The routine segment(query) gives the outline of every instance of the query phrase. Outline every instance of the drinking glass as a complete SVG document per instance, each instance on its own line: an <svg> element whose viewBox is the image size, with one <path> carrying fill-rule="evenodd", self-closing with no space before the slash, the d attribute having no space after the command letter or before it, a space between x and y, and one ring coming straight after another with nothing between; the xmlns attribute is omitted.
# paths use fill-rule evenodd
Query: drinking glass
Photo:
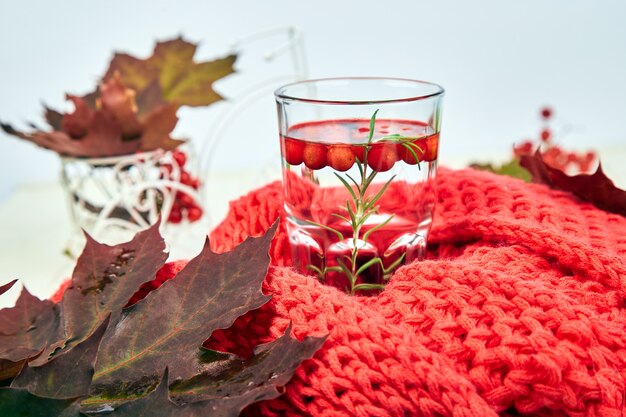
<svg viewBox="0 0 626 417"><path fill-rule="evenodd" d="M441 120L441 106L444 90L439 85L418 80L386 78L333 78L297 82L279 88L275 93L278 113L283 179L284 203L293 264L300 272L317 275L321 281L352 294L369 295L381 290L397 267L423 257L432 221L435 199L435 181Z"/></svg>

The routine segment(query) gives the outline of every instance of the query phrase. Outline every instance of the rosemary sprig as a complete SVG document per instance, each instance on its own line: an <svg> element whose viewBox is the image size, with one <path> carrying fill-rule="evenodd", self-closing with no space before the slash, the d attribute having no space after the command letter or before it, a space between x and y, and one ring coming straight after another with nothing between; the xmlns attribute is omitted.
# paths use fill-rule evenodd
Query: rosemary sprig
<svg viewBox="0 0 626 417"><path fill-rule="evenodd" d="M376 119L379 110L376 110L370 118L368 138L363 150L363 161L356 159L356 164L359 174L359 181L346 172L345 177L335 172L336 176L347 190L353 201L346 200L346 208L349 218L334 212L331 215L350 224L352 231L352 250L350 254L337 259L337 266L326 267L322 269L313 265L306 266L317 274L320 280L324 281L328 272L344 273L351 287L346 289L349 293L354 294L358 291L373 290L380 290L384 288L384 284L357 283L359 276L375 265L379 265L385 281L389 279L393 270L404 261L405 253L386 268L380 257L372 258L360 266L357 264L358 250L365 246L371 234L387 225L394 218L393 214L383 221L365 232L360 239L362 228L371 215L378 212L377 202L382 198L389 186L396 176L394 175L371 197L367 197L368 190L379 172L372 170L368 173L368 154L373 144ZM390 141L401 145L414 157L420 170L418 152L423 154L424 150L414 143L416 138L393 134L379 138L375 142ZM342 233L335 229L326 225L308 221L309 223L334 233L342 242L344 238Z"/></svg>

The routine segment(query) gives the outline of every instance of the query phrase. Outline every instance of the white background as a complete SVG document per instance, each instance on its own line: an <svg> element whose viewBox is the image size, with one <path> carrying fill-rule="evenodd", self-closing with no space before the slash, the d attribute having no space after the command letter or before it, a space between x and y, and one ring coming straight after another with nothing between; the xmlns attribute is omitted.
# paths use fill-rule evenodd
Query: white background
<svg viewBox="0 0 626 417"><path fill-rule="evenodd" d="M188 39L202 42L198 57L209 58L224 54L230 39L273 25L295 25L304 32L310 77L361 75L407 77L434 81L446 87L441 163L460 157L480 159L507 154L513 142L538 133L538 109L546 103L555 107L558 116L574 125L574 131L561 139L568 147L583 148L591 146L608 155L625 148L626 130L626 2L618 0L434 1L344 1L334 0L196 1L128 0L0 1L0 120L6 122L41 121L41 102L64 109L63 92L84 93L93 88L115 49L147 57L155 39L166 39L182 33ZM18 183L55 180L59 170L56 155L0 133L0 203L7 198ZM210 130L206 110L182 110L177 132L200 143ZM255 136L256 146L278 149L270 100L258 130L249 124L239 128L241 136ZM223 155L241 154L241 147L232 145ZM232 164L232 157L219 158L221 164Z"/></svg>

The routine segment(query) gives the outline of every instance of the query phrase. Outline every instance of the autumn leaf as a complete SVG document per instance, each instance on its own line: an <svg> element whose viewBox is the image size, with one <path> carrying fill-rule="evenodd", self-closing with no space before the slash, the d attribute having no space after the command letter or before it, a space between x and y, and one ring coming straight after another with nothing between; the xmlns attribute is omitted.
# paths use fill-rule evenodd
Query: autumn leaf
<svg viewBox="0 0 626 417"><path fill-rule="evenodd" d="M124 53L117 53L112 60L104 78L108 78L118 73L125 85L137 91L138 96L143 95L145 90L156 87L150 81L157 78L162 96L166 101L189 106L202 106L211 104L223 98L213 90L213 83L219 79L234 72L233 66L237 55L232 55L211 61L197 63L193 59L197 49L197 45L186 41L181 38L171 40L157 43L152 56L146 59L140 59ZM142 107L149 108L154 105L152 101L142 100ZM140 112L145 112L140 106Z"/></svg>
<svg viewBox="0 0 626 417"><path fill-rule="evenodd" d="M136 417L140 416L161 417L195 417L218 416L210 404L204 403L196 403L183 406L179 406L170 401L168 390L169 379L167 368L159 384L156 389L147 395L136 400L127 402L116 408L113 414L114 417ZM236 417L239 414L231 414Z"/></svg>
<svg viewBox="0 0 626 417"><path fill-rule="evenodd" d="M198 361L199 348L215 329L229 328L237 317L266 303L270 297L261 293L261 285L266 275L269 264L268 247L277 226L260 238L250 238L230 252L216 254L211 251L208 238L201 253L187 264L175 278L164 283L159 289L128 309L109 327L102 341L96 364L91 394L107 396L115 395L124 390L140 392L156 384L163 369L168 366L174 380L189 378L197 374L203 365ZM122 386L118 381L132 381L129 386ZM137 380L135 375L144 375L143 379Z"/></svg>
<svg viewBox="0 0 626 417"><path fill-rule="evenodd" d="M13 286L17 281L18 280L14 280L10 282L1 286L0 287L0 295L4 294L6 292L13 287Z"/></svg>
<svg viewBox="0 0 626 417"><path fill-rule="evenodd" d="M307 337L301 342L290 337L291 324L284 335L272 342L258 346L254 350L254 354L251 358L244 360L232 355L209 351L204 354L205 358L203 362L214 364L208 370L188 380L176 382L170 386L170 394L175 402L182 404L198 401L209 401L212 405L214 415L238 415L241 410L252 403L261 400L276 398L280 393L277 388L286 385L302 360L311 358L316 351L323 345L325 338ZM227 385L222 382L229 381Z"/></svg>
<svg viewBox="0 0 626 417"><path fill-rule="evenodd" d="M57 356L47 363L40 367L31 367L27 365L11 384L11 388L23 388L35 395L42 397L60 399L69 399L81 397L87 394L93 373L93 367L100 342L108 323L107 318L96 330L92 335L67 353Z"/></svg>
<svg viewBox="0 0 626 417"><path fill-rule="evenodd" d="M210 61L197 62L193 59L198 45L178 39L157 43L153 55L146 59L139 59L127 54L116 54L96 90L81 97L69 94L65 97L74 104L74 111L64 114L46 106L44 116L52 130L46 131L29 124L34 130L29 132L20 130L7 123L0 123L0 127L7 133L63 155L82 158L93 157L111 157L158 149L173 150L184 141L172 139L171 134L178 120L176 113L180 106L202 106L211 104L223 98L213 88L213 83L219 79L234 72L235 55Z"/></svg>
<svg viewBox="0 0 626 417"><path fill-rule="evenodd" d="M70 340L70 345L82 341L100 325L109 314L121 310L143 283L153 280L157 272L165 262L167 255L165 251L165 243L159 233L159 222L144 231L140 232L129 242L120 245L112 246L99 243L86 234L87 241L84 250L78 259L73 273L71 286L65 291L61 304L64 327L64 339Z"/></svg>
<svg viewBox="0 0 626 417"><path fill-rule="evenodd" d="M216 254L211 251L208 239L202 252L174 277L131 306L126 308L128 300L142 283L152 280L165 259L164 244L156 225L136 236L132 241L114 246L101 245L89 238L75 269L72 283L59 305L40 300L24 291L14 308L0 311L0 332L5 338L0 347L21 362L0 359L0 373L10 379L17 373L9 388L0 388L0 416L41 416L77 417L80 413L102 412L113 417L138 416L238 416L242 409L255 402L280 395L279 387L286 385L302 361L311 358L325 339L307 337L300 341L290 337L291 326L278 340L257 347L250 358L243 359L231 354L206 350L201 346L214 330L229 327L238 317L264 304L270 297L262 293L261 288L269 267L269 249L277 223L263 237L247 240L230 252ZM0 293L8 290L15 282L0 286ZM42 352L35 360L25 361L34 352ZM171 371L161 378L164 368ZM37 332L50 328L43 336ZM31 334L38 340L28 340Z"/></svg>
<svg viewBox="0 0 626 417"><path fill-rule="evenodd" d="M32 294L24 287L14 307L0 310L0 359L16 363L38 355L47 345L55 339L59 329L60 319L59 309L51 302L47 300L41 300ZM9 363L3 363L2 368L9 367Z"/></svg>
<svg viewBox="0 0 626 417"><path fill-rule="evenodd" d="M74 399L55 399L38 397L30 393L25 389L5 388L0 388L0 415L3 417L40 417L44 416L57 417L80 417L78 405Z"/></svg>
<svg viewBox="0 0 626 417"><path fill-rule="evenodd" d="M626 191L617 188L614 184L604 173L600 164L594 174L581 174L570 176L559 170L548 165L544 160L541 153L538 151L533 154L522 155L520 161L521 166L528 170L532 177L532 182L545 184L552 188L570 192L582 200L587 201L593 204L597 207L606 211L626 216Z"/></svg>

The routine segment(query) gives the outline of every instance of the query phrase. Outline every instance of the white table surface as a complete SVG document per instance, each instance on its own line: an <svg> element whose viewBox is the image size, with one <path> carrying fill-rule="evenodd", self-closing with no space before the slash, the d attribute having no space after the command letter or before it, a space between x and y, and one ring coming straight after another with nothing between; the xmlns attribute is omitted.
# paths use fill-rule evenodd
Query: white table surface
<svg viewBox="0 0 626 417"><path fill-rule="evenodd" d="M50 297L64 280L71 275L75 261L63 253L72 236L72 228L63 190L58 182L53 182L29 184L16 189L12 195L0 205L0 286L16 278L21 282L0 298L0 308L13 305L18 295L22 284L35 295L41 298ZM227 214L228 202L268 181L255 175L238 172L216 174L210 183L209 199L211 219L207 219L184 231L184 236L175 236L170 245L170 259L182 259L191 257L200 251L206 234L213 227ZM600 151L605 172L620 187L626 189L626 148ZM447 166L458 168L468 165L466 160L459 158L447 162Z"/></svg>

